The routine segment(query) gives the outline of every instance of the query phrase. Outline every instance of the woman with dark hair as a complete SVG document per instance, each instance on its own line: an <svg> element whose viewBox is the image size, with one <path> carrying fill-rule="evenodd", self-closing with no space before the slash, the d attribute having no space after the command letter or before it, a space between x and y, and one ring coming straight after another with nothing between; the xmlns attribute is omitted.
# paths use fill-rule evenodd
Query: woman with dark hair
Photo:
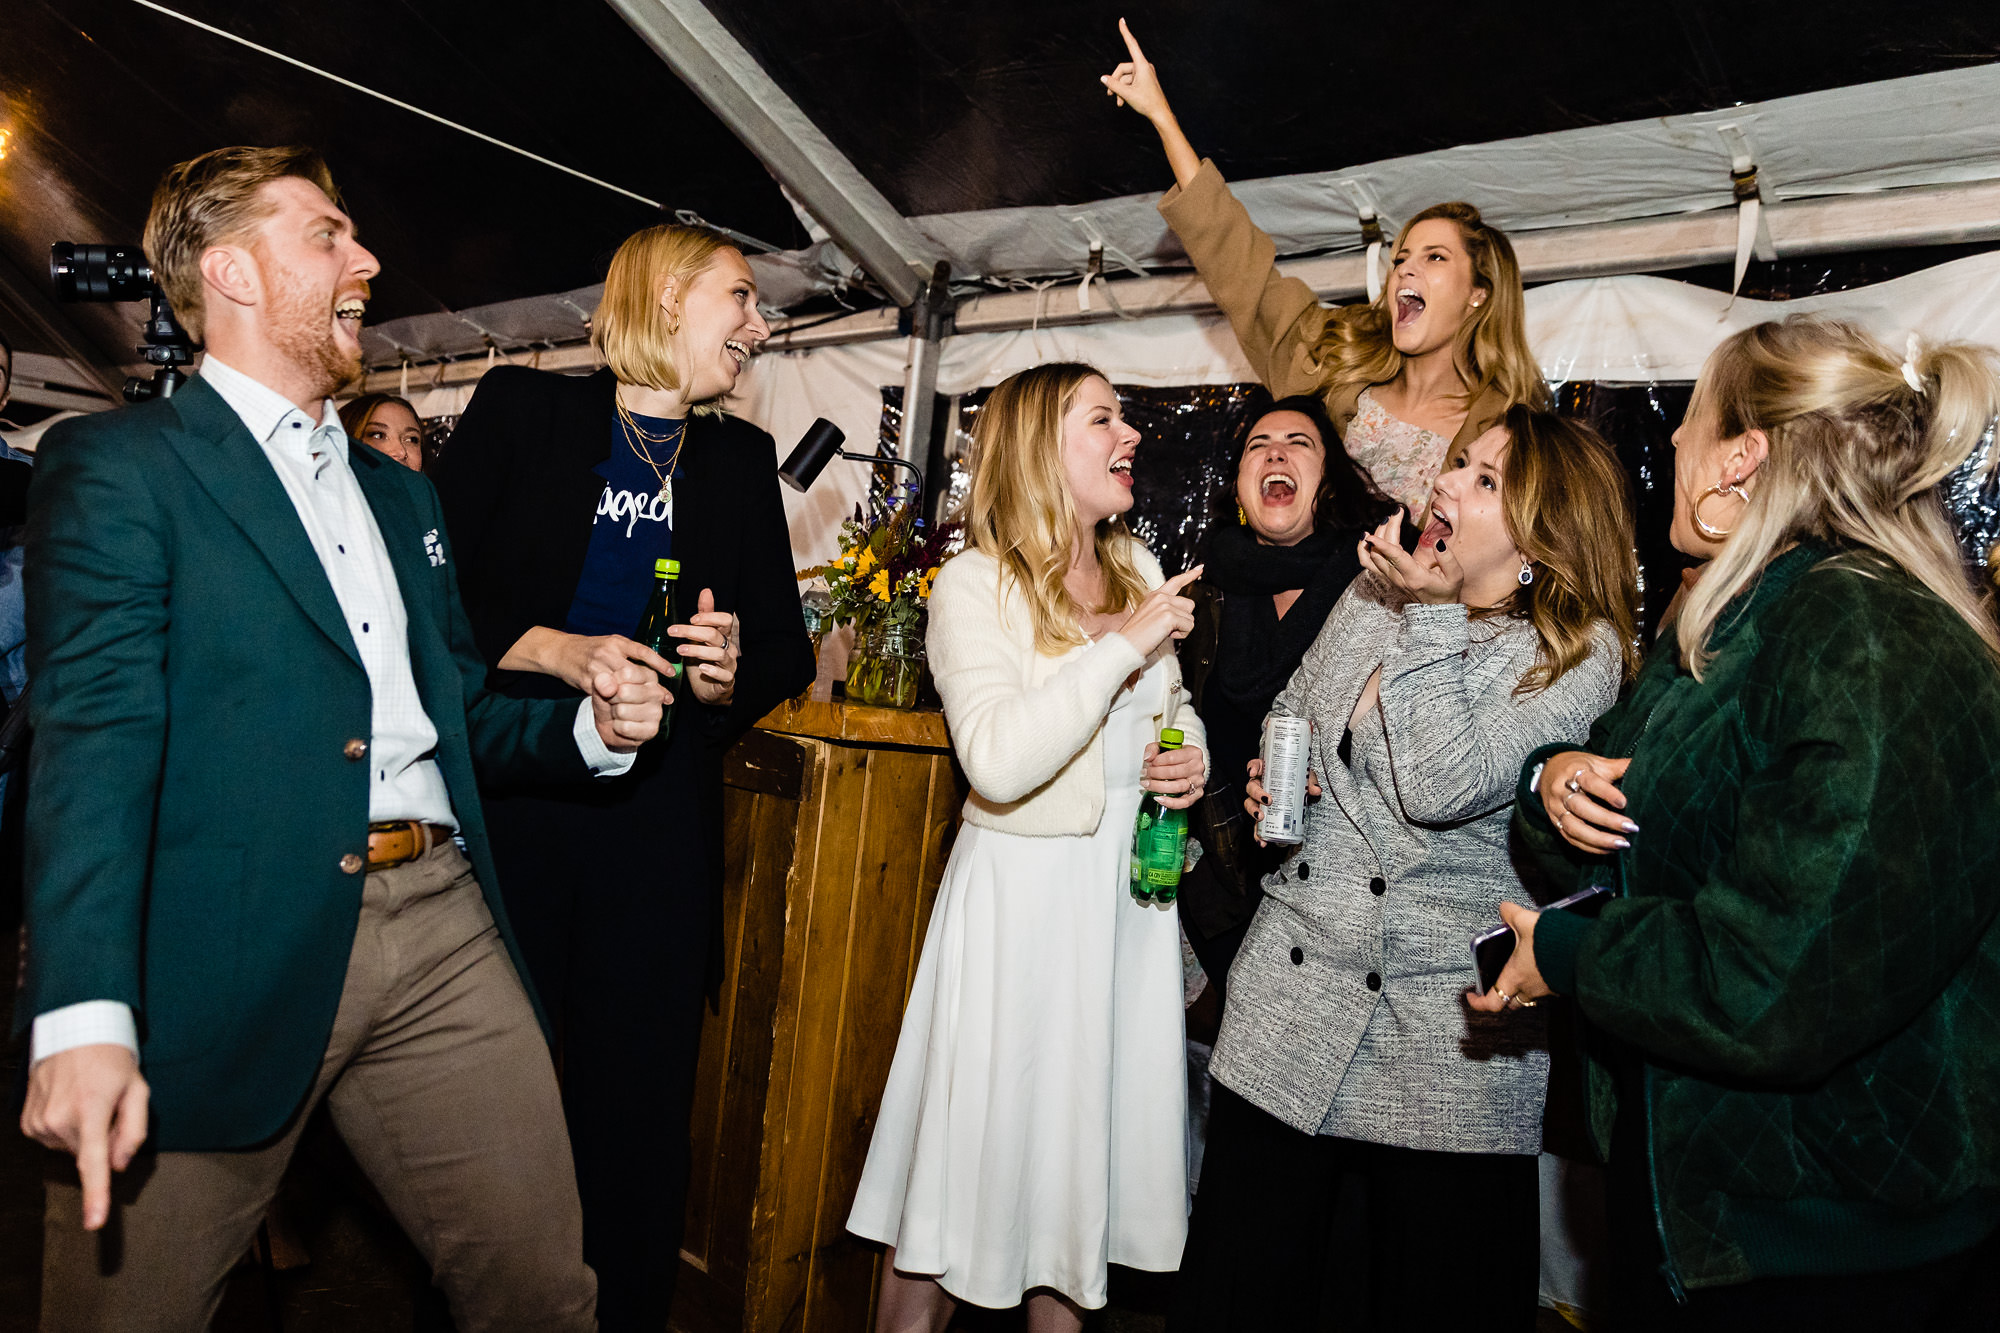
<svg viewBox="0 0 2000 1333"><path fill-rule="evenodd" d="M598 1276L598 1318L604 1331L665 1328L679 1262L689 1170L688 1130L706 979L719 975L723 753L769 709L809 685L814 669L797 597L772 437L717 407L768 330L757 310L754 276L738 250L705 229L656 225L627 238L611 262L591 337L607 368L584 378L504 366L486 374L455 431L438 481L467 613L498 693L554 698L576 693L598 672L636 659L669 677L671 723L619 784L489 787L485 794L504 899L537 994L557 1035L564 1100L583 1211L585 1257ZM661 562L677 560L690 623L675 628L677 664L632 641Z"/></svg>
<svg viewBox="0 0 2000 1333"><path fill-rule="evenodd" d="M1247 764L1259 754L1263 719L1360 567L1356 543L1395 509L1351 460L1327 443L1338 438L1319 398L1299 395L1275 402L1249 419L1242 438L1232 493L1210 528L1202 560L1205 576L1187 590L1196 607L1194 629L1178 649L1190 704L1204 721L1215 780L1214 790L1191 810L1191 828L1204 853L1183 881L1179 899L1183 926L1217 996L1223 995L1228 967L1262 896L1259 880L1276 865L1276 854L1255 847L1241 802Z"/></svg>
<svg viewBox="0 0 2000 1333"><path fill-rule="evenodd" d="M1611 449L1584 426L1517 407L1440 474L1415 554L1399 547L1400 514L1363 538L1361 568L1271 710L1313 722L1309 764L1326 795L1306 812L1304 839L1263 882L1265 896L1237 954L1210 1072L1214 1081L1207 1141L1172 1325L1177 1333L1314 1328L1330 1295L1362 1326L1511 1331L1533 1328L1538 1262L1538 1158L1548 1055L1541 1014L1471 1015L1463 1004L1470 938L1493 919L1502 901L1526 896L1508 851L1508 819L1521 758L1540 743L1585 735L1633 664L1636 563L1626 478ZM1451 1244L1438 1230L1446 1222L1474 1230L1476 1245ZM1265 796L1254 761L1245 803L1256 811Z"/></svg>
<svg viewBox="0 0 2000 1333"><path fill-rule="evenodd" d="M341 408L339 414L342 426L350 441L365 445L392 458L413 470L422 471L424 466L424 440L421 422L413 406L401 396L385 393L372 393L359 396Z"/></svg>
<svg viewBox="0 0 2000 1333"><path fill-rule="evenodd" d="M1160 199L1159 210L1182 243L1260 380L1275 397L1305 394L1322 398L1348 454L1366 469L1379 489L1420 517L1448 451L1457 452L1493 427L1511 405L1550 407L1549 394L1526 339L1521 279L1510 241L1466 202L1442 203L1423 210L1401 229L1391 253L1393 270L1378 300L1327 310L1304 282L1279 274L1272 239L1254 224L1212 163L1199 157L1178 125L1155 71L1121 18L1120 27L1130 58L1101 79L1108 92L1146 117L1159 133L1177 183Z"/></svg>
<svg viewBox="0 0 2000 1333"><path fill-rule="evenodd" d="M1938 490L1978 447L2000 405L1995 351L1962 343L1912 347L1901 357L1852 324L1797 318L1737 332L1709 357L1675 436L1673 546L1707 562L1626 698L1597 721L1584 745L1550 744L1526 756L1513 815L1516 834L1565 888L1604 885L1615 894L1596 917L1503 906L1518 941L1496 987L1472 1003L1495 1013L1565 994L1589 1026L1591 1131L1608 1162L1612 1311L1619 1331L1954 1330L1995 1327L1994 1252L2000 1221L2000 631L1962 563Z"/></svg>

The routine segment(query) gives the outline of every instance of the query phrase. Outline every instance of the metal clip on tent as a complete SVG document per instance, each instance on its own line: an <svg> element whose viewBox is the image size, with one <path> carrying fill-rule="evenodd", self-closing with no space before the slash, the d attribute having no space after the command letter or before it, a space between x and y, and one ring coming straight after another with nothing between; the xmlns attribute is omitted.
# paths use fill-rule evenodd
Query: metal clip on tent
<svg viewBox="0 0 2000 1333"><path fill-rule="evenodd" d="M846 451L839 448L845 441L844 433L837 425L818 417L779 469L780 480L797 492L805 493L834 456L870 464L906 467L913 472L917 489L920 494L925 477L922 468L913 462L899 457Z"/></svg>
<svg viewBox="0 0 2000 1333"><path fill-rule="evenodd" d="M1380 219L1380 209L1372 190L1362 181L1349 178L1334 183L1353 205L1358 220L1365 249L1365 279L1367 299L1372 304L1380 299L1384 284L1381 262L1384 234Z"/></svg>
<svg viewBox="0 0 2000 1333"><path fill-rule="evenodd" d="M1731 153L1730 177L1733 197L1738 208L1738 234L1731 291L1732 303L1739 291L1752 255L1765 262L1773 262L1777 255L1761 205L1761 185L1754 151L1743 129L1734 122L1716 126L1716 131Z"/></svg>

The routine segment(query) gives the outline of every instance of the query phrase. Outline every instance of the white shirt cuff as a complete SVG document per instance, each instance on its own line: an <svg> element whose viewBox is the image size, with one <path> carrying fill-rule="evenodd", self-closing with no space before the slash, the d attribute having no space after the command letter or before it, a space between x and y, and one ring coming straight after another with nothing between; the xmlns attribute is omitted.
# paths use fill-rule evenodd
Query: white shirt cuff
<svg viewBox="0 0 2000 1333"><path fill-rule="evenodd" d="M136 1059L138 1055L136 1025L130 1007L121 1001L94 1000L76 1003L38 1015L32 1025L30 1065L62 1051L90 1044L118 1044L130 1050Z"/></svg>
<svg viewBox="0 0 2000 1333"><path fill-rule="evenodd" d="M637 752L618 753L611 750L604 742L595 724L591 699L587 697L581 700L573 732L580 753L595 777L618 777L629 771L636 761Z"/></svg>

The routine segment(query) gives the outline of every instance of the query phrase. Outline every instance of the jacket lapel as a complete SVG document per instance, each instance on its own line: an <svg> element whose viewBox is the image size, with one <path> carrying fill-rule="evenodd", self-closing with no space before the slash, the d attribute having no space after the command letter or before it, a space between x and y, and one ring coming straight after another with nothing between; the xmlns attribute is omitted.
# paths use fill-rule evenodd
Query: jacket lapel
<svg viewBox="0 0 2000 1333"><path fill-rule="evenodd" d="M331 585L291 500L262 449L227 403L197 377L171 399L184 429L166 434L167 442L214 501L258 550L310 620L359 666L359 656Z"/></svg>

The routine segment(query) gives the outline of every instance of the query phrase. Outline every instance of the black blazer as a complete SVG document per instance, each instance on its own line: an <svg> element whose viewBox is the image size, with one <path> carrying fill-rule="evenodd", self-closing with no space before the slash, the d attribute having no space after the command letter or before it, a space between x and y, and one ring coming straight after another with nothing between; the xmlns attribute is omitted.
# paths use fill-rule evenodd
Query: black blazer
<svg viewBox="0 0 2000 1333"><path fill-rule="evenodd" d="M499 367L485 376L443 451L435 477L455 555L463 600L494 691L517 697L579 697L556 677L497 669L507 650L532 626L563 627L584 564L604 480L593 470L610 456L614 438L614 376L607 370L582 378L515 367ZM721 758L729 746L772 708L809 686L816 670L800 611L772 436L726 414L692 417L681 453L682 478L676 487L673 550L689 595L712 589L717 609L736 612L741 621L741 656L732 706L712 709L677 690L674 748L696 740L702 823L714 885L721 886ZM633 777L605 784L600 794L551 791L554 799L615 800L620 783L641 783L659 761L658 743L645 748Z"/></svg>

